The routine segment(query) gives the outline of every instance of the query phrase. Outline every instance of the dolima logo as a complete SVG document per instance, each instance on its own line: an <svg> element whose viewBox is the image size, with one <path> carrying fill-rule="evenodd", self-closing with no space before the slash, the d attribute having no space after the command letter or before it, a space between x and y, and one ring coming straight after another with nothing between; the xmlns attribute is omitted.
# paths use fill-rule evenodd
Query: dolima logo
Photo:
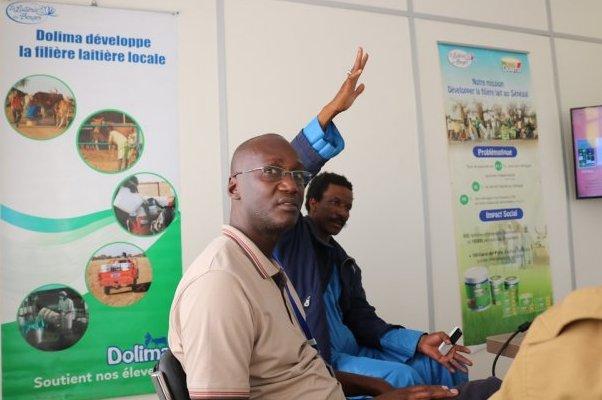
<svg viewBox="0 0 602 400"><path fill-rule="evenodd" d="M448 60L450 64L456 67L461 68L465 68L469 67L472 63L474 59L474 55L473 54L460 49L454 49L448 52Z"/></svg>
<svg viewBox="0 0 602 400"><path fill-rule="evenodd" d="M50 16L55 17L56 16L56 9L52 6L43 4L26 2L16 2L8 5L6 9L6 15L15 22L25 24L36 24L41 22Z"/></svg>
<svg viewBox="0 0 602 400"><path fill-rule="evenodd" d="M144 337L144 344L135 344L130 348L121 348L114 346L107 347L107 364L111 365L141 363L159 360L162 354L168 350L168 346L166 337L153 337L148 331Z"/></svg>

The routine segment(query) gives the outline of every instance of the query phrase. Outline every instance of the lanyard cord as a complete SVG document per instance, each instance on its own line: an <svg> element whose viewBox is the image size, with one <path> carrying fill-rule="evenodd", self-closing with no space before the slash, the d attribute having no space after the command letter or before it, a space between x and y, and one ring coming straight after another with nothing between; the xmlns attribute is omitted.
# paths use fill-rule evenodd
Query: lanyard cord
<svg viewBox="0 0 602 400"><path fill-rule="evenodd" d="M303 315L299 309L285 281L284 287L286 291L296 317L307 339L307 343L313 347L316 351L319 357L322 358L325 364L328 371L333 378L336 378L334 368L325 360L323 358L317 345L317 341L313 336L309 327ZM281 267L281 275L282 273L286 280L286 276L283 271Z"/></svg>
<svg viewBox="0 0 602 400"><path fill-rule="evenodd" d="M317 350L319 351L317 347L317 342L313 336L304 316L302 314L293 298L288 286L286 283L284 287L286 291L296 317L306 337L308 343Z"/></svg>

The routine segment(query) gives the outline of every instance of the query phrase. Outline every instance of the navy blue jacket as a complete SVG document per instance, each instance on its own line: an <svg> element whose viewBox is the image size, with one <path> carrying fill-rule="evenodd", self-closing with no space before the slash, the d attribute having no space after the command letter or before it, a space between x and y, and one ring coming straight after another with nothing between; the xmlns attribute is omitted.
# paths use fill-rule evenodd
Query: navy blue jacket
<svg viewBox="0 0 602 400"><path fill-rule="evenodd" d="M330 244L324 243L313 234L311 220L307 217L300 217L295 226L282 237L274 252L275 257L283 267L291 280L303 304L308 323L323 358L329 363L331 359L330 339L323 295L330 279L333 265L337 267L341 281L342 292L339 301L339 305L343 314L343 322L352 332L359 345L381 349L380 339L387 331L400 326L391 325L378 317L373 306L368 303L362 284L361 271L353 258L349 257L339 244L333 239Z"/></svg>
<svg viewBox="0 0 602 400"><path fill-rule="evenodd" d="M388 331L399 326L390 325L377 316L374 308L368 302L361 282L361 271L354 261L333 238L329 245L321 241L313 234L312 221L300 215L296 225L284 234L274 250L274 256L280 263L291 280L303 304L308 323L323 358L330 364L331 357L329 332L323 297L331 275L333 265L337 266L341 280L342 291L339 301L345 325L352 331L358 343L364 346L380 348L380 338ZM306 169L315 175L327 161L316 152L302 133L291 142Z"/></svg>

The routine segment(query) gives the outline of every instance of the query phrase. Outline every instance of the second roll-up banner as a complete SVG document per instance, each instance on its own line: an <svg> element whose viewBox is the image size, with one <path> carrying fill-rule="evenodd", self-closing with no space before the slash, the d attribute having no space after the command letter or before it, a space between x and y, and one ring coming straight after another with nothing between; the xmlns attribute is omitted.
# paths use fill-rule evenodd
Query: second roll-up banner
<svg viewBox="0 0 602 400"><path fill-rule="evenodd" d="M148 373L167 346L167 328L169 308L182 268L179 202L178 195L179 181L177 93L176 17L170 14L33 2L6 3L2 13L0 55L2 59L0 78L4 107L1 129L1 198L2 394L2 399L93 399L153 392Z"/></svg>
<svg viewBox="0 0 602 400"><path fill-rule="evenodd" d="M442 43L438 47L443 80L446 135L447 136L455 227L455 236L465 345L483 344L488 336L513 331L523 322L531 320L552 305L552 294L546 218L543 210L539 160L539 137L549 133L540 131L532 92L529 59L526 53Z"/></svg>

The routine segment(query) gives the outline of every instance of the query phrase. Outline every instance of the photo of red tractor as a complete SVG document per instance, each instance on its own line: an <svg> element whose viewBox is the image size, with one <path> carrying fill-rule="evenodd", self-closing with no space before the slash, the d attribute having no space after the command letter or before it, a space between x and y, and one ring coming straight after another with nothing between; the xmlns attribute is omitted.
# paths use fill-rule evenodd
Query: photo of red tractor
<svg viewBox="0 0 602 400"><path fill-rule="evenodd" d="M123 258L108 264L101 265L98 275L98 280L101 287L103 288L104 294L109 295L112 289L120 289L128 286L133 291L134 291L138 281L139 271L135 260L127 258Z"/></svg>
<svg viewBox="0 0 602 400"><path fill-rule="evenodd" d="M86 283L90 292L97 300L106 305L114 307L125 307L134 304L142 299L150 289L152 282L152 270L150 261L143 249L131 243L121 242L114 242L105 245L96 251L91 257L86 268Z"/></svg>

